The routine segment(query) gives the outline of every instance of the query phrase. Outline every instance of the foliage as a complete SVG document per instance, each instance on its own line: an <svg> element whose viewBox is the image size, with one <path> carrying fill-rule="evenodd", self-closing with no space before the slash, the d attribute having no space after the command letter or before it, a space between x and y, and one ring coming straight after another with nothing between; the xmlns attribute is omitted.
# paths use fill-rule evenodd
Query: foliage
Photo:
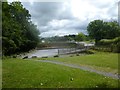
<svg viewBox="0 0 120 90"><path fill-rule="evenodd" d="M112 39L118 37L119 37L120 33L120 27L118 23L119 22L113 21L109 22L105 22L102 20L95 20L91 22L90 22L88 26L87 27L88 32L90 37L94 39L95 39L96 45L98 41L102 39Z"/></svg>
<svg viewBox="0 0 120 90"><path fill-rule="evenodd" d="M72 34L74 35L66 35L63 37L67 38L68 41L74 41L76 36L77 35Z"/></svg>
<svg viewBox="0 0 120 90"><path fill-rule="evenodd" d="M103 25L103 21L101 20L96 20L91 22L90 22L87 28L89 35L91 38L95 39L96 44L97 42L97 41L101 39L103 36L101 36L101 33L100 35Z"/></svg>
<svg viewBox="0 0 120 90"><path fill-rule="evenodd" d="M46 41L44 42L49 42L47 43L52 42L61 42L68 41L66 40L68 39L63 36L54 36L52 37L51 37L41 38Z"/></svg>
<svg viewBox="0 0 120 90"><path fill-rule="evenodd" d="M116 37L118 38L110 39L103 39L98 42L98 46L104 46L101 48L106 48L104 47L110 48L110 51L115 52L116 52L120 53L120 37Z"/></svg>
<svg viewBox="0 0 120 90"><path fill-rule="evenodd" d="M47 43L52 42L60 42L73 41L71 42L78 41L86 41L90 40L88 35L86 35L83 33L78 33L78 35L73 35L75 34L71 35L59 36L48 37L44 38L41 39L43 40Z"/></svg>
<svg viewBox="0 0 120 90"><path fill-rule="evenodd" d="M76 35L75 40L78 41L82 41L86 40L86 36L82 33L78 33L80 34Z"/></svg>
<svg viewBox="0 0 120 90"><path fill-rule="evenodd" d="M14 53L17 52L27 51L31 49L36 47L36 46L39 41L39 31L37 30L37 26L32 23L30 19L31 15L30 15L28 10L22 6L24 5L20 4L22 3L18 1L19 2L13 2L8 4L8 2L2 2L2 37L3 54L5 55L9 55Z"/></svg>
<svg viewBox="0 0 120 90"><path fill-rule="evenodd" d="M112 39L101 39L98 43L98 45L110 45L115 41Z"/></svg>

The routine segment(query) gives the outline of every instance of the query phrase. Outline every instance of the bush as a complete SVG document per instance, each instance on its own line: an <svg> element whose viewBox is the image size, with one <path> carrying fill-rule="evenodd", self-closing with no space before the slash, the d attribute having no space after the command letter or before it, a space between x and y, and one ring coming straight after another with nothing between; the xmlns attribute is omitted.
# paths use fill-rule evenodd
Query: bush
<svg viewBox="0 0 120 90"><path fill-rule="evenodd" d="M109 39L111 40L107 39L103 39L99 41L98 44L99 45L110 45L115 41L113 40Z"/></svg>
<svg viewBox="0 0 120 90"><path fill-rule="evenodd" d="M80 52L80 53L87 54L94 54L95 52L91 50L88 50L84 51Z"/></svg>
<svg viewBox="0 0 120 90"><path fill-rule="evenodd" d="M44 56L41 58L48 58L48 56Z"/></svg>
<svg viewBox="0 0 120 90"><path fill-rule="evenodd" d="M59 57L59 55L55 55L54 57Z"/></svg>
<svg viewBox="0 0 120 90"><path fill-rule="evenodd" d="M114 39L103 39L98 42L98 47L101 47L103 51L107 51L116 52L120 53L120 37L118 37Z"/></svg>

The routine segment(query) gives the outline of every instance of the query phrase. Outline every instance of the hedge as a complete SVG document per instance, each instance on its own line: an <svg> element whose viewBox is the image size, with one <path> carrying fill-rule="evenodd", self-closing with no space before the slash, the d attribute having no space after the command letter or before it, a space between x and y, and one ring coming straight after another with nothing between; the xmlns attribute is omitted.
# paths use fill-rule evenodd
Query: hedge
<svg viewBox="0 0 120 90"><path fill-rule="evenodd" d="M105 50L105 48L109 48L109 51L113 52L117 52L120 53L120 37L117 37L113 39L103 39L99 41L97 47L102 47L103 50Z"/></svg>

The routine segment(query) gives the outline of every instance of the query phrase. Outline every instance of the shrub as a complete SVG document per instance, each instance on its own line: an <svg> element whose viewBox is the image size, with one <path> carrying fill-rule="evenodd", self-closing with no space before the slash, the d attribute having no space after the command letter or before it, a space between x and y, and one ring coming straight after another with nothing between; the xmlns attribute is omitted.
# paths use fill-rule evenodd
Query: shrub
<svg viewBox="0 0 120 90"><path fill-rule="evenodd" d="M44 56L41 58L48 58L48 56Z"/></svg>
<svg viewBox="0 0 120 90"><path fill-rule="evenodd" d="M90 54L94 54L94 51L90 50L86 50L79 53Z"/></svg>
<svg viewBox="0 0 120 90"><path fill-rule="evenodd" d="M78 52L76 55L77 56L79 56Z"/></svg>
<svg viewBox="0 0 120 90"><path fill-rule="evenodd" d="M110 45L115 41L113 40L109 39L111 40L107 39L103 39L99 41L98 44L99 45Z"/></svg>
<svg viewBox="0 0 120 90"><path fill-rule="evenodd" d="M59 57L59 55L55 55L54 57Z"/></svg>
<svg viewBox="0 0 120 90"><path fill-rule="evenodd" d="M105 51L117 52L120 53L120 37L117 37L113 39L103 39L98 42L98 46L101 47L102 45L102 50Z"/></svg>

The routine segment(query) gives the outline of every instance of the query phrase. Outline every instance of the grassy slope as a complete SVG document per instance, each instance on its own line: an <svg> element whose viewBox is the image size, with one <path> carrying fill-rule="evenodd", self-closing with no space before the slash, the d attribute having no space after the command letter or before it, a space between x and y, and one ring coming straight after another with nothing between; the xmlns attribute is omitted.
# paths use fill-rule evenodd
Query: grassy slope
<svg viewBox="0 0 120 90"><path fill-rule="evenodd" d="M103 76L94 73L86 72L88 71L83 71L78 69L74 69L72 68L59 65L52 64L39 62L34 61L30 61L26 60L26 61L19 59L12 59L8 58L10 59L3 60L3 88L33 88L31 87L38 88L43 87L48 88L46 87L53 88L60 88L64 87L70 88L74 87L75 88L79 88L102 87L117 87L117 80L111 79L112 78L107 78ZM73 81L69 80L72 78L73 78Z"/></svg>
<svg viewBox="0 0 120 90"><path fill-rule="evenodd" d="M2 87L2 61L0 57L0 90Z"/></svg>
<svg viewBox="0 0 120 90"><path fill-rule="evenodd" d="M107 72L116 73L118 72L118 54L116 53L99 52L96 52L96 54L87 55L83 56L66 57L62 57L56 58L53 57L49 58L45 58L44 60L46 60L46 59L48 60L52 60L61 61L65 63L74 64L78 65L85 66L99 70ZM44 58L40 58L41 61L41 59L43 60L43 59Z"/></svg>

